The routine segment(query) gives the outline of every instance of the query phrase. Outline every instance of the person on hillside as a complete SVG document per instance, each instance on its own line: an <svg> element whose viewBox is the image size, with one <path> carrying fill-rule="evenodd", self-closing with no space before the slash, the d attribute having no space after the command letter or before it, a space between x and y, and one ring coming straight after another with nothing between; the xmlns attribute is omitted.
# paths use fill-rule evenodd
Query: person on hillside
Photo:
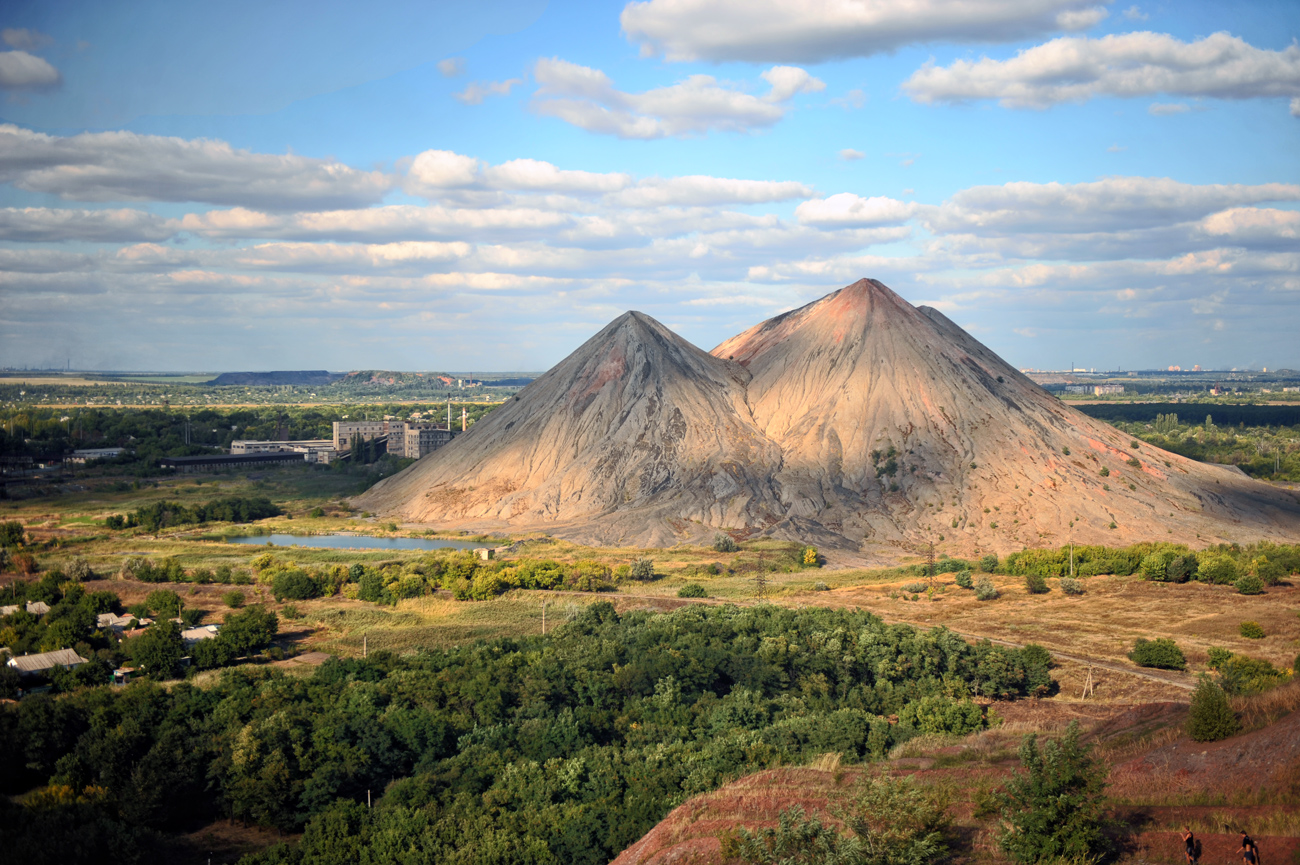
<svg viewBox="0 0 1300 865"><path fill-rule="evenodd" d="M1240 830L1241 836L1241 847L1239 851L1243 858L1243 865L1261 865L1258 848L1253 839L1249 836L1245 830Z"/></svg>
<svg viewBox="0 0 1300 865"><path fill-rule="evenodd" d="M1198 845L1190 828L1187 828L1182 837L1185 843L1185 854L1188 865L1196 865L1199 858Z"/></svg>

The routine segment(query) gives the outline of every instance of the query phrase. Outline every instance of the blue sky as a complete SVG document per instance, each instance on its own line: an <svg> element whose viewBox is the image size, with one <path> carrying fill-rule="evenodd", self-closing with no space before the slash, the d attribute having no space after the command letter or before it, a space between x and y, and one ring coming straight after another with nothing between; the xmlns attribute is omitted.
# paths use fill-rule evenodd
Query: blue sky
<svg viewBox="0 0 1300 865"><path fill-rule="evenodd" d="M706 349L746 326L865 276L879 278L912 302L935 305L1019 367L1300 367L1300 6L1293 2L1108 4L1097 0L915 0L663 0L602 4L511 2L342 4L338 3L6 3L0 26L0 366L60 364L103 369L543 369L624 310L643 309Z"/></svg>

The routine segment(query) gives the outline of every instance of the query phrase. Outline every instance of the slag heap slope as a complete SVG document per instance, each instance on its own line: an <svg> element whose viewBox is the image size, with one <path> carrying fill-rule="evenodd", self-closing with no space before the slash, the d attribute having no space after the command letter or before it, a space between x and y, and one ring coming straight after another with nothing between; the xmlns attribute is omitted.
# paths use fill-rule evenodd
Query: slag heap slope
<svg viewBox="0 0 1300 865"><path fill-rule="evenodd" d="M848 539L964 540L1006 548L1065 541L1118 543L1164 538L1198 543L1246 528L1250 536L1276 535L1300 527L1300 510L1292 498L1234 472L1192 461L1144 444L1061 403L936 310L914 307L876 280L862 280L810 304L764 322L719 345L712 354L741 365L751 373L748 394L755 425L783 451L783 466L774 479L789 517L811 520Z"/></svg>
<svg viewBox="0 0 1300 865"><path fill-rule="evenodd" d="M571 355L439 452L369 490L357 503L363 507L416 521L479 527L544 528L575 539L601 543L668 544L678 541L681 522L741 526L759 524L780 507L768 481L780 460L779 450L753 427L744 399L747 374L741 366L711 357L641 312L626 312Z"/></svg>

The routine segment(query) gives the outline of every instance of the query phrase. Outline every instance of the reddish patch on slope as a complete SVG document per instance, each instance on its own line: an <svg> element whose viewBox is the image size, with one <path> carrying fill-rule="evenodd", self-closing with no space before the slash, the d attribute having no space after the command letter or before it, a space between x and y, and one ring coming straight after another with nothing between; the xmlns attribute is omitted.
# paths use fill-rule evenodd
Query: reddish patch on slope
<svg viewBox="0 0 1300 865"><path fill-rule="evenodd" d="M621 378L626 372L626 359L621 347L616 346L592 373L580 392L571 394L571 400L578 401L594 393L607 383L613 380Z"/></svg>

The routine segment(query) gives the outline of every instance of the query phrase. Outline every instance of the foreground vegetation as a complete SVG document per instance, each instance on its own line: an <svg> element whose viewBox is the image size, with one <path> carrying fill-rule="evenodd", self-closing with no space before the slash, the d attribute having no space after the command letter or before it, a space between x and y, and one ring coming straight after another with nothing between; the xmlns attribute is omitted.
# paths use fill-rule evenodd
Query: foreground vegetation
<svg viewBox="0 0 1300 865"><path fill-rule="evenodd" d="M57 700L38 696L0 710L0 758L9 793L45 789L25 806L32 819L5 814L5 847L25 862L56 861L66 851L97 843L115 861L142 861L148 854L149 828L164 829L196 816L229 815L304 834L300 844L266 851L255 862L383 861L388 850L418 851L417 861L606 863L684 798L751 771L837 750L849 761L872 760L920 733L963 733L984 728L989 720L971 697L1040 695L1052 689L1046 652L967 643L954 635L886 625L870 614L814 609L692 607L670 614L618 613L600 602L545 638L491 641L455 650L329 662L305 679L263 670L232 671L207 690L184 684L166 691L143 681L120 690L90 689ZM58 839L30 834L33 827L61 826Z"/></svg>

